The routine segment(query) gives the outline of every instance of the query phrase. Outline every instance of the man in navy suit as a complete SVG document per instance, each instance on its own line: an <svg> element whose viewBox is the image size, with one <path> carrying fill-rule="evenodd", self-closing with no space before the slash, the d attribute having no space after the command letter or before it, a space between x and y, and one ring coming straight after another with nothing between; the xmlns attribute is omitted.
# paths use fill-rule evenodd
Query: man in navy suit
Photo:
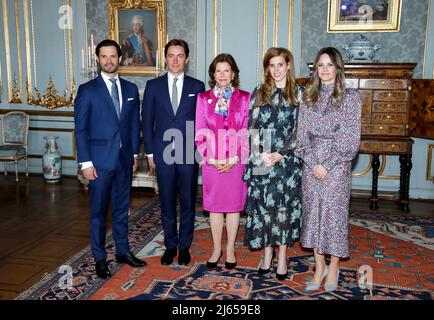
<svg viewBox="0 0 434 320"><path fill-rule="evenodd" d="M150 168L156 169L157 179L160 192L161 215L164 234L164 242L166 249L161 259L161 264L170 266L179 249L178 263L186 265L191 259L189 250L193 237L195 214L195 201L198 167L197 163L194 159L194 125L197 95L205 90L204 83L184 74L184 70L189 60L189 50L188 45L184 40L174 39L165 44L165 60L168 70L167 74L147 82L142 105L142 128L146 152ZM179 233L177 226L176 197L179 189L181 211L180 218Z"/></svg>
<svg viewBox="0 0 434 320"><path fill-rule="evenodd" d="M118 44L112 40L104 40L97 45L95 53L102 72L98 77L80 86L75 101L75 132L77 151L77 159L81 167L84 177L90 181L90 238L97 276L105 279L111 276L106 260L107 256L105 244L108 206L111 200L112 210L112 227L116 248L116 262L121 263L126 263L134 267L143 267L147 263L135 257L130 251L128 239L128 215L132 174L137 168L137 162L135 158L139 151L140 123L140 104L138 90L136 85L119 77L117 73L121 59L121 50Z"/></svg>

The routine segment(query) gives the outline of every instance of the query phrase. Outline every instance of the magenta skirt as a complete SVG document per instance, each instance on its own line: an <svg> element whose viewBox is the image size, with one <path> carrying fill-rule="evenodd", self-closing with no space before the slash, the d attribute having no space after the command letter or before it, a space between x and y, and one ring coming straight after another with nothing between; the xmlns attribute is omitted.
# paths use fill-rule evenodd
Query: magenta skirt
<svg viewBox="0 0 434 320"><path fill-rule="evenodd" d="M247 184L242 179L244 172L245 164L238 164L234 165L231 171L227 173L219 173L215 167L207 163L202 166L203 199L203 208L207 211L220 213L238 212L243 211L247 193Z"/></svg>

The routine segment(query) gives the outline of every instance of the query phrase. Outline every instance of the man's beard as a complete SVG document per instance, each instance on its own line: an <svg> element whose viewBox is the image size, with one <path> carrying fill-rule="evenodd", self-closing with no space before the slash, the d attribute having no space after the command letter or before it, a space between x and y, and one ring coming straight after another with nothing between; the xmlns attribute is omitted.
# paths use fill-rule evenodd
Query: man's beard
<svg viewBox="0 0 434 320"><path fill-rule="evenodd" d="M107 73L114 73L119 69L119 65L111 65L107 67L106 65L101 65L101 70Z"/></svg>

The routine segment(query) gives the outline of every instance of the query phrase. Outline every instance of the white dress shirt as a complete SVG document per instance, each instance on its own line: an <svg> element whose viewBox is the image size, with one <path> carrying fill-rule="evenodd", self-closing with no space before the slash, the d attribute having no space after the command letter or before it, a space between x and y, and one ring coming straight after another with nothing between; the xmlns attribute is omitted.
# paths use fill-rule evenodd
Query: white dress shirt
<svg viewBox="0 0 434 320"><path fill-rule="evenodd" d="M175 76L178 79L176 83L178 96L178 107L180 102L182 93L184 78L184 73L181 74L177 76L172 75L170 72L167 73L168 77L168 88L170 97L170 101L172 101L172 88Z"/></svg>

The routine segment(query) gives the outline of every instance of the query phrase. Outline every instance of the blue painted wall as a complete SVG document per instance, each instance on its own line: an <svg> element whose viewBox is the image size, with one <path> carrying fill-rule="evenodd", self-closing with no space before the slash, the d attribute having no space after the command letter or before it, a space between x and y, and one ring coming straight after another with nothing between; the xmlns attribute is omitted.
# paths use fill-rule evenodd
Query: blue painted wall
<svg viewBox="0 0 434 320"><path fill-rule="evenodd" d="M276 12L274 0L216 0L217 9L214 13L214 0L167 0L167 29L170 38L179 37L188 41L191 47L191 59L188 73L206 82L208 78L207 69L216 52L228 52L234 55L240 67L242 87L250 92L262 79L262 54L269 47L274 45L275 31L275 11L277 18L277 46L290 47L295 58L297 76L304 76L308 74L306 63L311 61L319 48L326 45L339 47L352 41L358 34L327 34L327 0L279 0ZM378 58L383 61L417 61L416 77L434 78L434 2L430 0L403 1L400 33L365 33L371 41L382 46ZM58 11L64 0L33 1L34 11L37 86L43 93L51 74L59 93L65 89L65 76L63 32L58 25L60 16ZM0 55L2 86L0 109L6 110L15 109L46 112L31 117L30 152L34 155L42 155L44 151L43 136L50 134L58 135L60 148L63 156L74 158L73 123L73 107L64 107L51 111L42 107L8 103L3 17L0 29ZM72 33L74 76L76 87L87 80L80 75L81 51L88 43L90 34L94 34L96 43L108 35L108 0L72 0L73 28ZM434 198L434 185L425 179L427 169L428 147L433 141L415 138L411 184L411 197ZM18 64L14 0L7 0L12 74L18 75ZM24 27L23 0L19 0L19 15L20 22L22 73L24 90L27 72ZM384 175L399 175L399 165L396 157L388 157ZM353 178L353 187L357 189L370 189L371 175ZM381 190L397 190L398 180L380 179L379 186ZM74 175L77 167L75 160L63 160L64 174ZM369 159L365 156L359 156L353 171L358 172L368 165ZM42 173L40 158L32 158L30 170L36 173ZM148 78L142 77L127 77L143 89ZM265 2L267 6L267 25L264 24L264 14ZM65 111L71 114L57 116L56 111ZM214 33L213 21L216 17L216 34ZM0 17L4 15L0 4ZM264 34L267 40L264 47Z"/></svg>

